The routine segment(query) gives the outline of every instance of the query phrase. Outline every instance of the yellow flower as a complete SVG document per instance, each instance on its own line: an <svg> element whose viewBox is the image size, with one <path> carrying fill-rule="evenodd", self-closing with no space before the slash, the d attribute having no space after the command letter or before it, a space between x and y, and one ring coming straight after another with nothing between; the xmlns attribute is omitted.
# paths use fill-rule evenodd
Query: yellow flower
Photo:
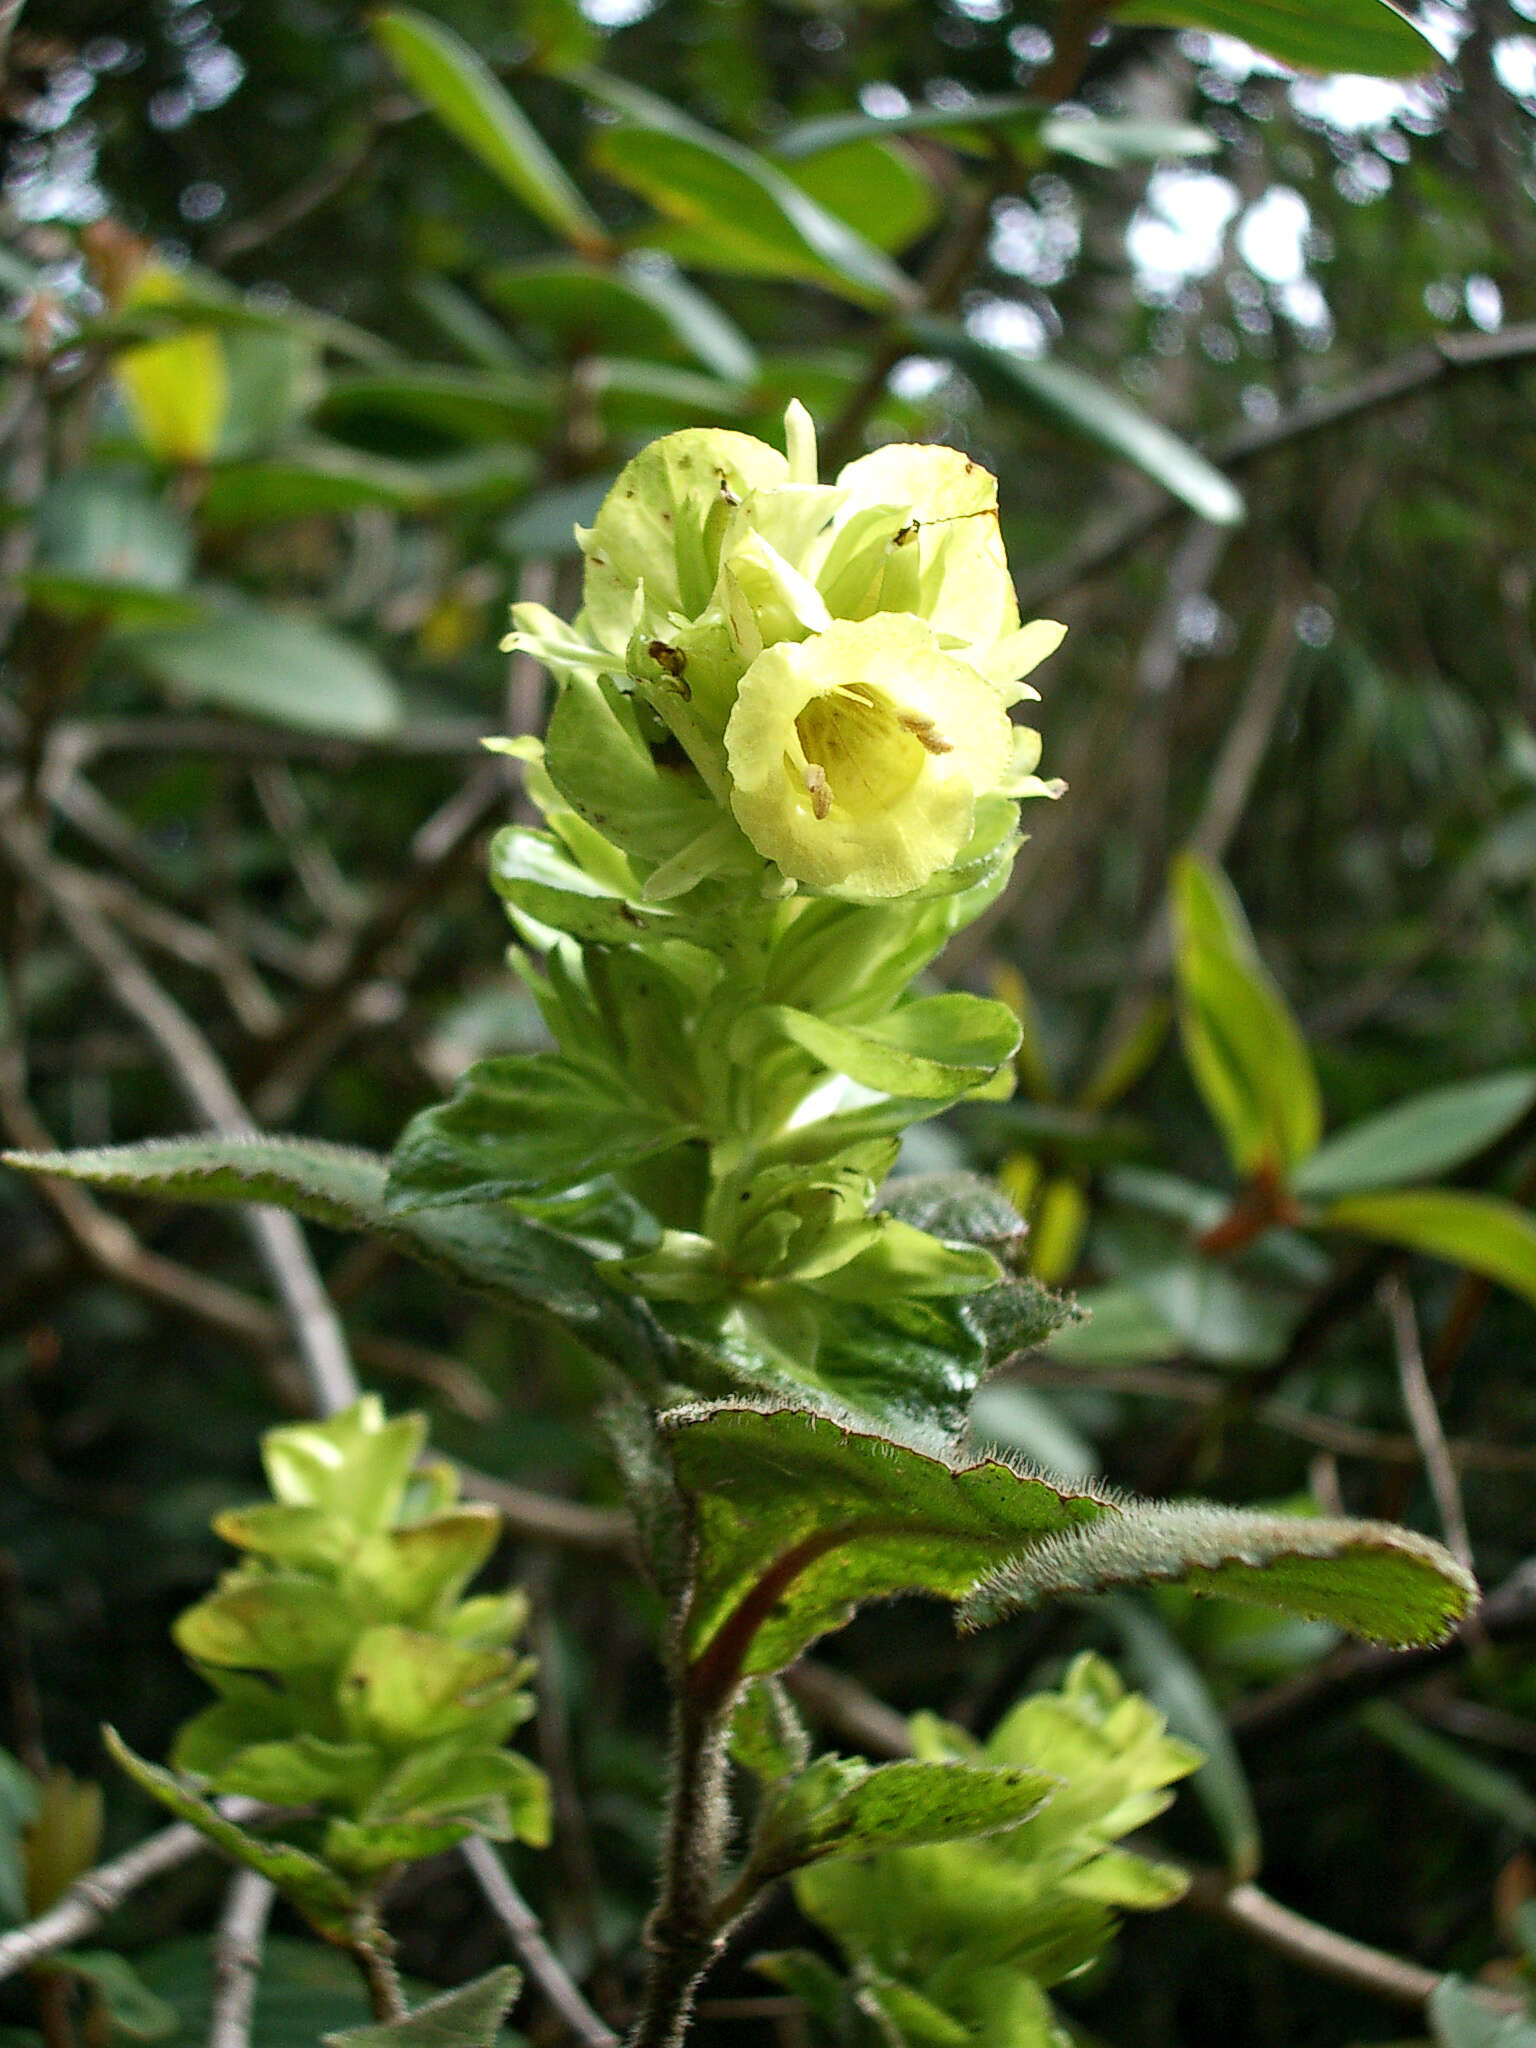
<svg viewBox="0 0 1536 2048"><path fill-rule="evenodd" d="M848 899L883 899L908 893L951 864L970 836L977 800L1007 784L1013 760L1013 732L1000 694L969 663L945 652L929 624L911 615L883 613L864 620L835 622L819 634L767 648L742 676L725 736L733 813L754 847L796 882Z"/></svg>

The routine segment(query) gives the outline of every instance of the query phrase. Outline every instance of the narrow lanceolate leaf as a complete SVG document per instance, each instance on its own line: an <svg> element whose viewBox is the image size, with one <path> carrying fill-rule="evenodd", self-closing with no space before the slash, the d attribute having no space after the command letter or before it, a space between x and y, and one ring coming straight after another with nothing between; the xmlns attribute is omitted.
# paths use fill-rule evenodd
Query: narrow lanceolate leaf
<svg viewBox="0 0 1536 2048"><path fill-rule="evenodd" d="M1216 136L1188 122L1115 117L1069 120L1044 115L1040 102L1025 95L980 96L961 106L940 108L920 104L895 117L870 116L861 112L818 117L793 126L774 139L771 155L785 162L803 161L852 142L910 133L952 132L955 146L977 154L986 154L988 131L1000 133L1020 152L1061 153L1100 167L1114 168L1166 158L1213 154L1220 147Z"/></svg>
<svg viewBox="0 0 1536 2048"><path fill-rule="evenodd" d="M1421 73L1439 63L1438 53L1419 30L1383 0L1329 0L1326 6L1310 4L1310 0L1121 0L1113 8L1114 19L1129 23L1185 27L1238 38L1284 64L1306 71L1398 77Z"/></svg>
<svg viewBox="0 0 1536 2048"><path fill-rule="evenodd" d="M1536 1104L1536 1070L1519 1069L1429 1091L1344 1129L1311 1155L1292 1179L1293 1191L1305 1200L1317 1200L1400 1186L1454 1170L1501 1136Z"/></svg>
<svg viewBox="0 0 1536 2048"><path fill-rule="evenodd" d="M460 1282L538 1318L554 1321L634 1378L649 1384L667 1372L671 1348L644 1309L614 1293L599 1277L594 1262L582 1248L503 1205L469 1204L397 1215L385 1208L387 1163L376 1155L308 1140L260 1137L233 1139L208 1136L67 1153L4 1154L4 1163L20 1171L47 1173L130 1194L210 1205L271 1202L335 1229L372 1231L388 1236L400 1249Z"/></svg>
<svg viewBox="0 0 1536 2048"><path fill-rule="evenodd" d="M776 1788L767 1798L749 1860L764 1883L817 1860L987 1836L1018 1825L1035 1813L1060 1782L1050 1771L1018 1766L907 1760L876 1766L824 1755L791 1781Z"/></svg>
<svg viewBox="0 0 1536 2048"><path fill-rule="evenodd" d="M680 1488L693 1504L696 1543L695 1578L683 1632L692 1685L702 1698L724 1698L739 1678L782 1670L816 1637L846 1620L860 1600L917 1590L957 1600L982 1573L1042 1537L1119 1511L1091 1486L1072 1489L1020 1471L999 1457L956 1463L805 1410L725 1404L676 1410L660 1419Z"/></svg>
<svg viewBox="0 0 1536 2048"><path fill-rule="evenodd" d="M1472 1192L1432 1189L1403 1189L1346 1198L1327 1205L1318 1219L1327 1225L1414 1250L1477 1273L1536 1303L1536 1217L1506 1200Z"/></svg>
<svg viewBox="0 0 1536 2048"><path fill-rule="evenodd" d="M602 254L609 245L601 223L534 128L479 55L448 27L412 8L385 8L372 17L372 29L406 81L444 125L548 226L584 253Z"/></svg>
<svg viewBox="0 0 1536 2048"><path fill-rule="evenodd" d="M430 2000L399 2021L364 2026L328 2033L322 2037L323 2048L490 2048L497 2039L502 2018L520 1988L521 1972L507 1965Z"/></svg>
<svg viewBox="0 0 1536 2048"><path fill-rule="evenodd" d="M1377 1700L1364 1707L1357 1718L1368 1731L1393 1749L1426 1777L1438 1782L1464 1803L1494 1817L1502 1829L1512 1827L1529 1841L1536 1841L1536 1799L1514 1773L1489 1764L1462 1745L1423 1726L1392 1700Z"/></svg>
<svg viewBox="0 0 1536 2048"><path fill-rule="evenodd" d="M1261 960L1240 904L1222 872L1191 854L1176 862L1172 882L1175 972L1178 984L1180 1024L1191 1073L1222 1133L1238 1172L1285 1174L1315 1149L1321 1132L1321 1095L1305 1040L1280 991Z"/></svg>
<svg viewBox="0 0 1536 2048"><path fill-rule="evenodd" d="M1245 517L1241 495L1225 475L1179 437L1118 392L1072 366L1049 358L1027 358L976 339L956 323L923 316L903 323L914 344L926 352L946 357L966 373L985 396L1012 409L1036 415L1115 458L1133 465L1204 518L1218 524L1236 524Z"/></svg>
<svg viewBox="0 0 1536 2048"><path fill-rule="evenodd" d="M978 1583L962 1607L962 1626L980 1627L1053 1598L1082 1596L1134 1585L1176 1581L1194 1590L1334 1624L1357 1635L1399 1647L1442 1640L1472 1609L1478 1594L1473 1577L1439 1544L1408 1530L1375 1522L1268 1515L1198 1503L1136 1503L1094 1525L1047 1538Z"/></svg>
<svg viewBox="0 0 1536 2048"><path fill-rule="evenodd" d="M267 1878L299 1910L316 1930L331 1939L345 1939L357 1902L350 1887L322 1862L289 1842L259 1838L228 1819L176 1775L137 1756L110 1727L103 1730L104 1743L115 1762L147 1792L183 1820L188 1821L227 1856Z"/></svg>

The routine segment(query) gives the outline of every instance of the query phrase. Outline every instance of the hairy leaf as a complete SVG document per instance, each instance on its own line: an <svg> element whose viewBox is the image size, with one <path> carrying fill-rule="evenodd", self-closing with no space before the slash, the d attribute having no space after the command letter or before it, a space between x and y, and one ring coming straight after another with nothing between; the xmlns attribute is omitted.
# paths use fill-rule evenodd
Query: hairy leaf
<svg viewBox="0 0 1536 2048"><path fill-rule="evenodd" d="M506 1965L418 2007L403 2020L353 2028L323 2035L323 2048L493 2048L503 2016L523 1981L519 1969Z"/></svg>
<svg viewBox="0 0 1536 2048"><path fill-rule="evenodd" d="M1055 1789L1057 1781L1051 1772L1019 1766L940 1760L905 1760L874 1766L833 1756L820 1756L795 1779L776 1788L764 1807L749 1864L765 1881L825 1858L966 1839L998 1833L1027 1819Z"/></svg>
<svg viewBox="0 0 1536 2048"><path fill-rule="evenodd" d="M1196 1503L1134 1503L1090 1528L1069 1530L1039 1543L984 1579L963 1604L962 1626L980 1627L1053 1598L1081 1596L1120 1587L1177 1580L1197 1592L1210 1593L1333 1624L1367 1638L1401 1646L1440 1641L1473 1609L1478 1593L1473 1578L1439 1543L1399 1527L1374 1522L1269 1515Z"/></svg>

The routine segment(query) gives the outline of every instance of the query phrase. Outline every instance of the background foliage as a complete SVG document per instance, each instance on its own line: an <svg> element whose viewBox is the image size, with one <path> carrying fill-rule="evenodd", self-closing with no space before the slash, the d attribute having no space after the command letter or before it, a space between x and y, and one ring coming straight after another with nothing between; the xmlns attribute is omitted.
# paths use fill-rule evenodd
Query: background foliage
<svg viewBox="0 0 1536 2048"><path fill-rule="evenodd" d="M1247 1877L1312 1918L1438 1971L1512 1970L1531 1873L1530 1475L1532 886L1536 875L1536 689L1528 499L1536 38L1504 0L1432 11L1450 66L1395 80L1290 75L1212 30L1274 32L1260 6L1115 13L1109 27L999 0L877 6L450 4L373 23L343 3L54 4L10 18L4 399L8 664L1 710L5 1037L0 1107L10 1144L99 1146L210 1121L208 1090L188 1110L186 1037L156 1035L136 963L196 1022L233 1085L224 1112L380 1151L477 1056L537 1044L537 1022L498 965L506 931L481 856L519 791L479 736L539 724L542 684L495 651L509 599L569 600L571 533L639 440L682 424L725 423L771 438L791 393L813 408L834 462L888 437L950 440L996 471L1022 602L1072 627L1043 683L1046 772L1065 776L996 912L946 956L947 979L1010 1000L1027 1020L1018 1094L924 1133L909 1165L995 1168L1033 1225L1033 1268L1097 1309L982 1394L978 1430L1059 1469L1261 1506L1304 1497L1470 1539L1495 1612L1474 1655L1351 1663L1325 1633L1171 1595L1032 1612L975 1639L917 1600L866 1615L825 1654L883 1701L986 1735L1024 1689L1060 1685L1079 1648L1106 1651L1211 1759L1158 1829L1161 1845ZM201 1698L167 1631L222 1564L208 1516L256 1488L256 1433L306 1400L261 1264L231 1219L139 1202L116 1210L0 1182L5 1742L103 1780L100 1720L154 1757ZM617 1556L591 1363L575 1346L440 1283L379 1244L317 1226L309 1233L365 1377L431 1412L439 1446L570 1511L509 1497L510 1562L534 1595L539 1757L556 1793L555 1849L515 1863L561 1954L606 2012L623 2015L654 1852L662 1762L656 1604ZM1186 1908L1128 1928L1110 1962L1065 1996L1094 2039L1387 2041L1429 2023ZM195 1866L114 1928L153 1993L192 2012L219 1885ZM1412 72L1415 49L1374 1L1297 13L1267 47L1320 70ZM500 1959L467 1881L446 1871L401 1913L407 1968L447 1984ZM362 2019L362 2007L285 1928L263 2026L274 2041ZM1253 1031L1273 1100L1245 1097L1243 1046L1201 1040L1201 1003L1259 956ZM1465 1211L1317 1214L1427 1178L1509 1200L1504 1236ZM1316 1138L1461 1080L1352 1174ZM1184 1038L1172 1031L1165 895L1183 847L1229 872L1253 935L1205 869L1178 868ZM95 1855L91 1797L59 1790L65 1873ZM107 1782L107 1846L136 1836L148 1810ZM1427 1484L1423 1447L1427 1382L1452 1447ZM785 1898L755 1931L766 1950L808 1938ZM1311 1211L1276 1208L1264 1133ZM730 1963L710 1995L761 1998L764 1983ZM1451 1990L1433 2014L1445 2040L1472 2026ZM706 2031L790 2024L705 2009Z"/></svg>

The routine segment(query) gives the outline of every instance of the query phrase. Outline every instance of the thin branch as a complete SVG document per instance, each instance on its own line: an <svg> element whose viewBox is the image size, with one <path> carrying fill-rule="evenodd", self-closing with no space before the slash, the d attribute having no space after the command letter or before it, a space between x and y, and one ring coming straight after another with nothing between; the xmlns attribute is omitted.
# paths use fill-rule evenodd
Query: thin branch
<svg viewBox="0 0 1536 2048"><path fill-rule="evenodd" d="M590 1506L533 1491L461 1464L456 1466L465 1498L487 1503L499 1509L512 1536L579 1550L618 1556L634 1553L635 1527L625 1511Z"/></svg>
<svg viewBox="0 0 1536 2048"><path fill-rule="evenodd" d="M1536 355L1536 321L1488 334L1448 334L1413 348L1369 372L1340 392L1306 399L1269 424L1243 427L1217 444L1208 459L1225 470L1236 470L1272 451L1414 395L1453 374L1525 361ZM1019 583L1020 603L1026 614L1087 579L1183 509L1180 502L1149 485L1141 487L1131 505L1121 504L1094 521L1070 548Z"/></svg>
<svg viewBox="0 0 1536 2048"><path fill-rule="evenodd" d="M81 1876L48 1911L22 1926L0 1934L0 1981L26 1968L91 1931L140 1887L211 1847L205 1835L187 1823L178 1823L139 1842L133 1849ZM220 1811L233 1820L246 1821L266 1811L258 1800L230 1798L219 1802Z"/></svg>
<svg viewBox="0 0 1536 2048"><path fill-rule="evenodd" d="M617 2048L618 2037L589 2005L545 1941L539 1921L518 1892L499 1857L486 1840L474 1836L463 1844L462 1854L489 1905L531 1977L574 2036L589 2048Z"/></svg>
<svg viewBox="0 0 1536 2048"><path fill-rule="evenodd" d="M1195 1909L1242 1930L1273 1951L1317 1974L1399 2004L1421 2008L1441 1980L1438 1973L1348 1937L1294 1912L1250 1882L1233 1884L1219 1872L1193 1870L1186 1902Z"/></svg>
<svg viewBox="0 0 1536 2048"><path fill-rule="evenodd" d="M0 845L48 903L120 1005L145 1029L199 1121L227 1136L250 1135L255 1128L212 1046L100 913L89 880L53 857L33 825L16 815L0 816ZM284 1210L254 1205L247 1212L248 1224L286 1313L320 1413L333 1413L357 1400L359 1390L339 1320L326 1295L298 1221Z"/></svg>
<svg viewBox="0 0 1536 2048"><path fill-rule="evenodd" d="M785 1685L795 1702L841 1738L869 1754L893 1758L909 1756L911 1749L905 1718L847 1673L813 1659L803 1659L783 1674Z"/></svg>
<svg viewBox="0 0 1536 2048"><path fill-rule="evenodd" d="M1448 1549L1470 1571L1473 1561L1468 1527L1458 1482L1425 1366L1417 1322L1406 1288L1396 1276L1389 1276L1378 1293L1392 1329L1403 1400L1435 1503Z"/></svg>
<svg viewBox="0 0 1536 2048"><path fill-rule="evenodd" d="M273 1885L253 1870L240 1870L232 1879L213 1945L214 1988L206 2048L248 2048L267 1923L275 1896Z"/></svg>

